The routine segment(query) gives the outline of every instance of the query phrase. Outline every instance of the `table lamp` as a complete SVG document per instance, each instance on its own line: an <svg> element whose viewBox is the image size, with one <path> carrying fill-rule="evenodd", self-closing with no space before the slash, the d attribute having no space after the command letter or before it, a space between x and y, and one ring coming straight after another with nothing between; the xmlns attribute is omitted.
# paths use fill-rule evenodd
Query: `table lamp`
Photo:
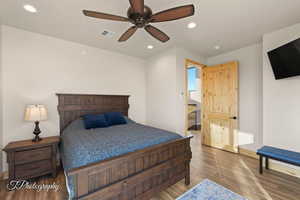
<svg viewBox="0 0 300 200"><path fill-rule="evenodd" d="M35 136L33 140L31 141L35 142L39 142L38 141L42 140L39 136L39 135L41 132L41 131L39 127L39 122L47 120L47 110L45 106L43 105L29 105L26 107L25 114L25 118L24 116L25 121L35 122L35 128L33 132L33 133Z"/></svg>

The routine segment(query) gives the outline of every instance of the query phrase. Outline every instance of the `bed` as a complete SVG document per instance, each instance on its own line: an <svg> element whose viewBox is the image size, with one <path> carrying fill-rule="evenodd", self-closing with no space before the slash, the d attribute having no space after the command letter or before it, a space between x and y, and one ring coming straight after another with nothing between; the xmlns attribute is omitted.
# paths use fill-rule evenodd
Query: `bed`
<svg viewBox="0 0 300 200"><path fill-rule="evenodd" d="M108 95L64 94L57 94L58 98L58 107L60 122L60 131L62 140L61 149L61 155L71 199L85 199L118 200L149 199L161 191L183 179L187 185L190 183L190 163L192 155L190 147L190 141L191 137L182 137L176 134L136 123L126 117L127 124L96 130L84 130L82 123L81 116L87 114L98 114L106 112L121 112L124 116L128 116L129 103L128 102L129 96ZM90 131L86 133L83 131Z"/></svg>

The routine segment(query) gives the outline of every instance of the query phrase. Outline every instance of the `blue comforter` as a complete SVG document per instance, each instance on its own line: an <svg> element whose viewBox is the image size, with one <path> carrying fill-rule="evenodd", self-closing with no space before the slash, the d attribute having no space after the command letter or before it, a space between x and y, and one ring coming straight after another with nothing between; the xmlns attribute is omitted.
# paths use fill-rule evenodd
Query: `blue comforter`
<svg viewBox="0 0 300 200"><path fill-rule="evenodd" d="M110 158L143 149L155 145L177 139L178 139L183 137L178 134L139 124L127 119L128 124L113 126L106 128L93 129L89 130L84 129L83 121L79 119L71 123L64 131L62 135L61 152L64 170L66 171L89 164L101 161ZM73 178L68 177L68 182L70 197L72 198L74 194Z"/></svg>

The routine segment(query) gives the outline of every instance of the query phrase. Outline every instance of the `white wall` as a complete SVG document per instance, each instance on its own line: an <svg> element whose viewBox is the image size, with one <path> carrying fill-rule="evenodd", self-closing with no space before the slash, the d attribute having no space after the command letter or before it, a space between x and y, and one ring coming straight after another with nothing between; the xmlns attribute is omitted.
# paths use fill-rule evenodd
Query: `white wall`
<svg viewBox="0 0 300 200"><path fill-rule="evenodd" d="M176 120L176 103L175 99L176 93L176 49L174 48L166 51L147 60L147 99L147 123L148 125L172 131L177 131Z"/></svg>
<svg viewBox="0 0 300 200"><path fill-rule="evenodd" d="M23 117L24 109L26 104L44 104L48 107L49 115L49 120L41 123L42 137L59 134L59 125L57 109L57 98L54 93L79 93L112 94L130 94L130 117L139 122L145 123L146 111L146 86L145 63L143 60L70 42L5 26L4 25L2 31L3 65L3 114L4 118L3 125L3 144L5 145L10 141L33 138L33 123L28 123L23 121Z"/></svg>
<svg viewBox="0 0 300 200"><path fill-rule="evenodd" d="M2 112L2 84L3 86L2 79L2 27L0 23L0 148L2 152L3 146L3 125L2 121L3 123ZM2 153L0 153L0 172L2 172Z"/></svg>
<svg viewBox="0 0 300 200"><path fill-rule="evenodd" d="M264 139L264 144L300 152L300 80L300 76L279 80L275 80L274 75L269 60L267 56L267 52L278 47L298 38L300 38L300 24L296 24L296 25L289 27L264 35L263 40L263 91L264 97L263 101Z"/></svg>
<svg viewBox="0 0 300 200"><path fill-rule="evenodd" d="M262 144L262 100L262 44L256 44L250 46L217 56L208 58L207 60L207 64L210 65L220 64L235 60L239 62L239 112L240 144L248 144L241 147L256 151Z"/></svg>
<svg viewBox="0 0 300 200"><path fill-rule="evenodd" d="M153 126L183 134L185 125L184 94L185 90L184 86L185 74L184 70L185 66L185 59L191 59L200 62L205 62L204 58L182 48L173 48L152 57L147 60L147 124Z"/></svg>

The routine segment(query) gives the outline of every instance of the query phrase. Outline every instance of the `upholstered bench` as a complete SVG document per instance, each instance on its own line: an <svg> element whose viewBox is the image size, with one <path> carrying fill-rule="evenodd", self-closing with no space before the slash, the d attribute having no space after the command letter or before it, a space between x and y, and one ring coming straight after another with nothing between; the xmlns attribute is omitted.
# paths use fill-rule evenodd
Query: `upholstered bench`
<svg viewBox="0 0 300 200"><path fill-rule="evenodd" d="M299 166L300 166L300 153L282 149L277 148L268 146L264 146L257 151L257 155L259 155L260 159L260 172L262 175L263 171L263 159L265 156L265 165L266 169L269 169L269 159L271 159L294 165Z"/></svg>

